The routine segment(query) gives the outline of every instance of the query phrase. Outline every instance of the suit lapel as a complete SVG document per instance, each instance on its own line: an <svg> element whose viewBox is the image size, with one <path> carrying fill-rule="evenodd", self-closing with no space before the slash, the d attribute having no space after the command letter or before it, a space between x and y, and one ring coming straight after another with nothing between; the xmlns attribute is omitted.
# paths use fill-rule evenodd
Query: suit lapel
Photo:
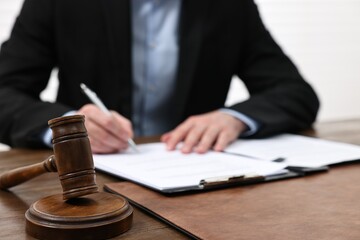
<svg viewBox="0 0 360 240"><path fill-rule="evenodd" d="M105 18L110 49L112 54L112 59L113 63L119 62L119 59L122 63L125 62L130 63L129 59L125 60L125 56L128 57L127 55L130 54L131 44L130 40L131 36L130 4L130 0L100 0L103 6L104 14L104 18Z"/></svg>
<svg viewBox="0 0 360 240"><path fill-rule="evenodd" d="M200 51L203 33L203 29L206 12L208 3L207 0L183 0L180 18L180 47L179 62L177 78L177 90L175 99L177 111L179 114L178 122L182 120L183 115L186 102L193 79L193 75L196 68L197 67L198 57Z"/></svg>
<svg viewBox="0 0 360 240"><path fill-rule="evenodd" d="M116 91L117 98L121 97L117 102L121 102L121 112L127 116L131 115L131 73L131 25L130 4L130 0L99 0L103 7L106 30L112 67L117 81L114 83L112 78L112 92Z"/></svg>

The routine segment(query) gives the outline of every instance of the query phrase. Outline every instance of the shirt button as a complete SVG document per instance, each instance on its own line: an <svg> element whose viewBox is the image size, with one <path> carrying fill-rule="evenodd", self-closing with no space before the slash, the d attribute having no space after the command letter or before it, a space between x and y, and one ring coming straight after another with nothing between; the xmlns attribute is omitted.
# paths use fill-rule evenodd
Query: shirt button
<svg viewBox="0 0 360 240"><path fill-rule="evenodd" d="M153 92L155 91L155 86L153 85L149 85L148 87L148 91Z"/></svg>
<svg viewBox="0 0 360 240"><path fill-rule="evenodd" d="M154 49L155 48L157 47L157 43L155 42L151 42L149 45L150 47Z"/></svg>

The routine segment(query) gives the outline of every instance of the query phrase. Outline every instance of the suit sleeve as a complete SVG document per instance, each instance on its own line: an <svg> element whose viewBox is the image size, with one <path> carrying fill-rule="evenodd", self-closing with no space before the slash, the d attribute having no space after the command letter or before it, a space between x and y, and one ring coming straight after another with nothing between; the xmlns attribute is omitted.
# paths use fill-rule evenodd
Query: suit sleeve
<svg viewBox="0 0 360 240"><path fill-rule="evenodd" d="M56 53L54 45L54 33L52 28L53 22L53 10L52 5L54 1L48 0L25 0L23 7L15 23L9 40L3 43L0 52L0 106L1 110L0 119L0 141L14 147L41 147L43 146L39 137L40 132L46 129L48 120L54 117L60 116L70 109L66 106L44 102L39 99L39 94L47 85L51 71L56 64Z"/></svg>
<svg viewBox="0 0 360 240"><path fill-rule="evenodd" d="M252 0L247 0L243 2L246 9L246 14L243 19L246 25L246 38L243 49L245 49L241 54L238 69L238 75L244 82L250 93L250 98L246 101L230 107L233 109L242 112L260 123L260 127L258 132L252 137L263 137L283 132L296 132L310 127L315 120L319 106L319 101L313 89L302 77L292 62L275 42L263 24L256 6Z"/></svg>

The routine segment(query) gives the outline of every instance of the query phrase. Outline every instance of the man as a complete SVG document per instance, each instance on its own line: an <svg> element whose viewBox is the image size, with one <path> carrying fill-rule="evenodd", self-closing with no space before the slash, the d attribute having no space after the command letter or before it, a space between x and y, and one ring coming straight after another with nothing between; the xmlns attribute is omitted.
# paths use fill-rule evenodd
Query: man
<svg viewBox="0 0 360 240"><path fill-rule="evenodd" d="M251 0L227 0L220 2L216 0L26 0L14 27L10 39L3 44L0 55L0 106L2 110L0 118L0 141L15 147L38 147L48 145L46 125L48 120L75 111L86 116L86 125L93 151L100 153L116 152L126 149L128 137L162 134L162 140L171 151L180 142L184 142L181 149L185 154L194 151L202 153L212 149L220 152L230 143L239 137L263 137L283 132L293 132L309 127L315 119L320 104L313 90L303 79L295 67L274 41L261 22L255 3ZM248 88L251 98L225 109L224 104L233 74L239 76ZM39 93L46 87L51 70L56 66L59 70L59 89L56 104L39 101ZM81 81L93 89L113 113L105 114L82 94L79 86Z"/></svg>

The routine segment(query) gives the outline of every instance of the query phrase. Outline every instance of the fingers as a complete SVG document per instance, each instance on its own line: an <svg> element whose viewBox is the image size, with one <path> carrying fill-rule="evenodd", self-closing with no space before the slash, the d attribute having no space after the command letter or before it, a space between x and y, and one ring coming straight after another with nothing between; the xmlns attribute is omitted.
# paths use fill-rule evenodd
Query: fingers
<svg viewBox="0 0 360 240"><path fill-rule="evenodd" d="M85 125L87 129L90 142L93 153L110 153L117 152L125 150L128 146L127 139L133 135L132 127L130 121L119 114L115 112L111 112L111 114L105 113L98 108L94 104L89 104L82 107L78 112L80 114L85 115L86 120Z"/></svg>
<svg viewBox="0 0 360 240"><path fill-rule="evenodd" d="M213 150L219 152L224 151L225 148L232 142L236 139L237 139L238 135L235 134L235 132L228 129L228 131L224 131L220 132L218 137L217 138L216 142L214 145Z"/></svg>
<svg viewBox="0 0 360 240"><path fill-rule="evenodd" d="M206 137L206 133L205 135L204 133L206 129L204 126L199 126L198 124L194 124L192 128L190 128L190 130L185 138L183 146L180 150L184 153L188 153L192 152L194 147L199 143L199 141Z"/></svg>
<svg viewBox="0 0 360 240"><path fill-rule="evenodd" d="M102 126L98 124L94 121L86 121L85 125L87 129L88 135L90 142L92 150L95 153L111 153L121 151L126 149L127 145L127 143L123 140L118 138L112 134L110 133Z"/></svg>
<svg viewBox="0 0 360 240"><path fill-rule="evenodd" d="M121 127L119 128L115 131L122 132L123 136L121 137L124 138L126 140L129 138L133 138L134 136L132 125L130 121L126 118L118 113L114 111L111 111L113 115L114 116L117 123L118 123L117 126Z"/></svg>
<svg viewBox="0 0 360 240"><path fill-rule="evenodd" d="M191 119L190 119L181 124L172 131L163 135L161 138L161 141L166 143L167 149L169 150L173 150L176 148L177 144L181 142L187 135L189 131L192 127Z"/></svg>
<svg viewBox="0 0 360 240"><path fill-rule="evenodd" d="M204 153L211 149L218 151L222 151L246 129L246 125L239 120L223 112L216 111L209 113L191 117L172 131L163 135L161 140L166 143L168 150L174 150L179 143L184 142L180 150L184 153L189 153L194 151L198 153Z"/></svg>
<svg viewBox="0 0 360 240"><path fill-rule="evenodd" d="M204 153L211 149L218 136L220 132L222 130L216 127L209 127L204 134L200 140L200 141L195 150L198 153Z"/></svg>

